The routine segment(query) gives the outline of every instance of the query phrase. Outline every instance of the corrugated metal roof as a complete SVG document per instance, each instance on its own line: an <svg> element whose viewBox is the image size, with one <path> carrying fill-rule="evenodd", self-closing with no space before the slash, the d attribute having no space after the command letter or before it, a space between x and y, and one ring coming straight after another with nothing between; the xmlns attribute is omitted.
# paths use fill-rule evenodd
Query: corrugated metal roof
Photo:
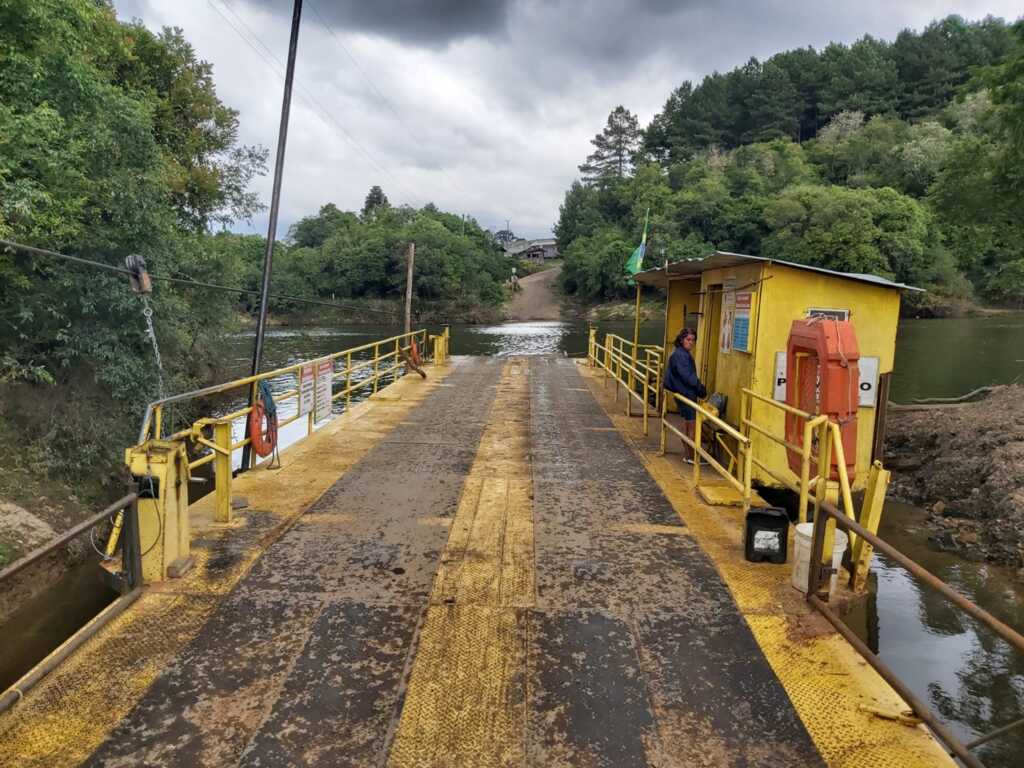
<svg viewBox="0 0 1024 768"><path fill-rule="evenodd" d="M806 270L894 289L912 291L924 291L924 289L892 281L876 275L859 273L848 273L780 260L721 251L717 251L704 258L674 262L665 267L652 268L634 276L637 281L646 285L664 286L670 278L697 276L708 270L738 266L754 262L767 262L797 269Z"/></svg>

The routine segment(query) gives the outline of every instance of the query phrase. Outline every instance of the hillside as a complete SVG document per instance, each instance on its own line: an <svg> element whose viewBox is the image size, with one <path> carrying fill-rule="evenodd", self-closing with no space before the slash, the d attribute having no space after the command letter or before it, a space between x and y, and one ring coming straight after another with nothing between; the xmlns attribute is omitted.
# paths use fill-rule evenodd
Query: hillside
<svg viewBox="0 0 1024 768"><path fill-rule="evenodd" d="M622 267L641 237L645 215L649 209L648 251L657 261L690 258L718 249L780 258L842 270L873 273L931 289L912 300L936 303L976 298L996 304L1019 305L1024 299L1024 180L1019 171L1024 160L1024 98L1024 21L1011 25L992 17L972 23L952 15L918 32L906 30L891 42L865 37L852 44L784 51L760 63L755 58L727 73L713 73L698 84L684 82L670 94L662 111L643 129L626 107L615 107L580 169L581 177L566 193L555 232L565 261L562 280L566 292L594 302L628 295Z"/></svg>

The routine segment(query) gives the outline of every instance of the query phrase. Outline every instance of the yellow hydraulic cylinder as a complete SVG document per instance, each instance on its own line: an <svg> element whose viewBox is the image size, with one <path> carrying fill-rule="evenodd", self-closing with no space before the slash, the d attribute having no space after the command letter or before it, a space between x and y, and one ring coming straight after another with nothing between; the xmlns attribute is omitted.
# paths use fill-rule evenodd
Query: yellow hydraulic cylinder
<svg viewBox="0 0 1024 768"><path fill-rule="evenodd" d="M105 554L108 559L114 556L123 525L124 514L123 510L116 514L111 532L106 547Z"/></svg>
<svg viewBox="0 0 1024 768"><path fill-rule="evenodd" d="M141 498L138 503L139 527L139 538L142 555L142 576L145 583L157 582L181 575L191 566L188 506L188 459L184 442L151 440L126 450L126 463L139 484Z"/></svg>

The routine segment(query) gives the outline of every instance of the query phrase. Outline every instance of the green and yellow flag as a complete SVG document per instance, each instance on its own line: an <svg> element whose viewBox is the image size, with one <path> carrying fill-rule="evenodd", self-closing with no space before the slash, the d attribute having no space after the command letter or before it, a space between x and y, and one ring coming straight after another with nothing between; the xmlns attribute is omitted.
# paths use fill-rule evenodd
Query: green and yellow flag
<svg viewBox="0 0 1024 768"><path fill-rule="evenodd" d="M642 265L646 247L647 232L649 215L649 207L646 212L642 237L640 245L634 251L626 263L625 270L629 275L627 282L628 285L634 285L635 283L632 276L642 271L643 267Z"/></svg>

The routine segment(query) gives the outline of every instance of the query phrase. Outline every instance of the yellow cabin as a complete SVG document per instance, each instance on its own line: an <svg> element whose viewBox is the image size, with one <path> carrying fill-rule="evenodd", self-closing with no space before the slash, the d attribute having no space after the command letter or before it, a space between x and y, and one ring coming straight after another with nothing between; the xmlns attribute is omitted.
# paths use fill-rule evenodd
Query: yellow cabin
<svg viewBox="0 0 1024 768"><path fill-rule="evenodd" d="M872 460L881 457L890 376L893 369L901 290L921 290L872 275L845 273L764 258L718 251L703 259L677 262L636 275L638 283L666 290L664 361L673 353L675 335L684 327L696 328L698 336L694 356L698 372L709 393L719 393L726 398L724 418L730 424L739 426L742 392L745 388L766 398L792 404L793 381L787 384L789 367L799 367L801 352L793 353L794 321L818 318L825 331L841 324L854 335L858 359L856 390L857 404L848 410L856 415L846 455L854 490L863 488ZM754 466L752 480L765 486L779 487L772 473L797 480L792 461L784 447L755 432L751 435L753 454L773 472ZM752 398L750 417L780 435L786 431L785 412ZM804 389L821 405L823 386L821 367L814 383L805 375ZM806 404L809 412L822 412Z"/></svg>

